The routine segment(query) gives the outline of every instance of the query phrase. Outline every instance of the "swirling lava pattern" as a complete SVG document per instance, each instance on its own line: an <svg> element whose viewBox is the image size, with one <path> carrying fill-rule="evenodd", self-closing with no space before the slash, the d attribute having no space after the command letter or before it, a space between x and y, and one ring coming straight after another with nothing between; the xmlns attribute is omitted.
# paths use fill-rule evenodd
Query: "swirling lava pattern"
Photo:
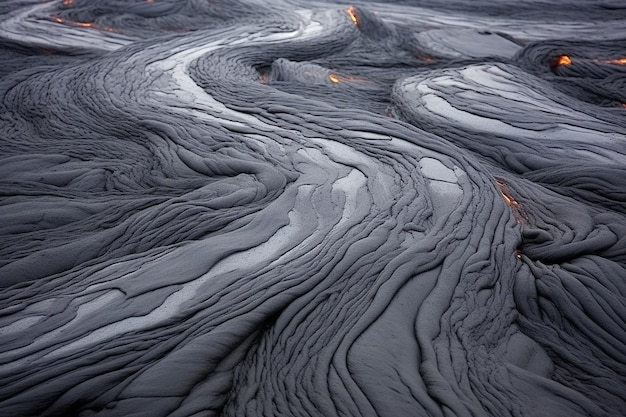
<svg viewBox="0 0 626 417"><path fill-rule="evenodd" d="M0 8L0 416L618 416L626 413L626 10L621 1L478 1L469 6L464 1L376 2L173 0L7 0Z"/></svg>

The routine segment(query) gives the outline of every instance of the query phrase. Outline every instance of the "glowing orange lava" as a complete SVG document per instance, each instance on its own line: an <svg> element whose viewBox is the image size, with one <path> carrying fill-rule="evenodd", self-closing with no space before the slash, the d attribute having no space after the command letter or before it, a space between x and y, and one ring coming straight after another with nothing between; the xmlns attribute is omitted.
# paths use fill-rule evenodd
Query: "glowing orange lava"
<svg viewBox="0 0 626 417"><path fill-rule="evenodd" d="M328 77L332 83L338 83L341 81L351 82L355 82L359 83L362 82L366 82L370 81L367 78L358 76L344 75L330 74Z"/></svg>
<svg viewBox="0 0 626 417"><path fill-rule="evenodd" d="M528 218L523 208L519 203L513 196L510 191L507 184L504 180L498 179L497 178L496 182L500 192L503 198L509 207L511 207L513 215L515 219L518 224L528 224Z"/></svg>
<svg viewBox="0 0 626 417"><path fill-rule="evenodd" d="M622 65L626 65L626 57L622 57L624 58L613 59L603 60L594 60L594 62L598 62L610 64Z"/></svg>
<svg viewBox="0 0 626 417"><path fill-rule="evenodd" d="M557 63L558 66L566 65L571 65L572 63L572 61L570 57L566 55L563 55L559 57Z"/></svg>
<svg viewBox="0 0 626 417"><path fill-rule="evenodd" d="M64 0L63 4L64 6L69 7L73 5L73 0Z"/></svg>
<svg viewBox="0 0 626 417"><path fill-rule="evenodd" d="M50 16L57 22L63 24L76 27L91 28L111 32L115 32L114 29L106 26L102 26L95 23L85 22L81 22L69 20L64 19L58 16Z"/></svg>
<svg viewBox="0 0 626 417"><path fill-rule="evenodd" d="M356 9L354 6L350 6L349 8L348 6L347 12L349 15L353 23L358 26L360 22L359 21L356 15Z"/></svg>

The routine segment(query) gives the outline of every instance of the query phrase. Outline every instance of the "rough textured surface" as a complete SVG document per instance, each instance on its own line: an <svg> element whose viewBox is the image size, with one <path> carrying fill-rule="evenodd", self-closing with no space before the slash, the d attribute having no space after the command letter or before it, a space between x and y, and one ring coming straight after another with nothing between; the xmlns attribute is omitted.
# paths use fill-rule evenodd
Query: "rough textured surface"
<svg viewBox="0 0 626 417"><path fill-rule="evenodd" d="M618 416L626 414L626 11L621 1L478 1L438 1L356 2L149 0L8 0L0 8L0 416Z"/></svg>

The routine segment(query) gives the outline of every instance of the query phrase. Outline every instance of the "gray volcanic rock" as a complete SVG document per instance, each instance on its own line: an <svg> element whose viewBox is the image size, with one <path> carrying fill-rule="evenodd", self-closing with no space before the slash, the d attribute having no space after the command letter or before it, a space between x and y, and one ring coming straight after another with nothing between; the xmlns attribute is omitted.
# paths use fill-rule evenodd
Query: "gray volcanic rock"
<svg viewBox="0 0 626 417"><path fill-rule="evenodd" d="M615 2L585 0L587 11L570 1L559 2L560 15L546 2L445 2L335 3L169 0L10 0L0 8L0 416L626 416L626 162L626 11Z"/></svg>

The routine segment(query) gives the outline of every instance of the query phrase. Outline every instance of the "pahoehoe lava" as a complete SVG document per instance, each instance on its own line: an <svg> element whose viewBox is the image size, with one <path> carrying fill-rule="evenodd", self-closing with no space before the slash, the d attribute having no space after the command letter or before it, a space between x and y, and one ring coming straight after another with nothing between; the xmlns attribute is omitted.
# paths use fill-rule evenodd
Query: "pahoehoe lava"
<svg viewBox="0 0 626 417"><path fill-rule="evenodd" d="M7 0L0 7L0 416L517 416L626 416L626 8L619 0L501 1L343 1L257 0Z"/></svg>

